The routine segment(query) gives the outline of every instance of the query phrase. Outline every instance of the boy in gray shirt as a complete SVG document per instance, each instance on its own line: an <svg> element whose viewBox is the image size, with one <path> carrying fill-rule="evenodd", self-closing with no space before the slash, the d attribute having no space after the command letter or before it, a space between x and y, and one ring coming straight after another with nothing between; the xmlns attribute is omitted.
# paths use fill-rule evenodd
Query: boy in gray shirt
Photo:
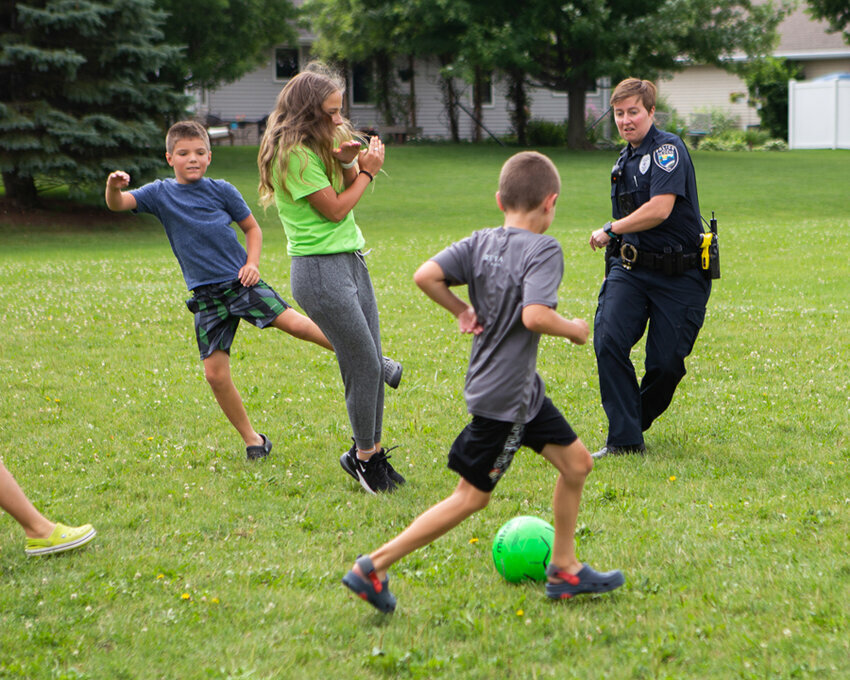
<svg viewBox="0 0 850 680"><path fill-rule="evenodd" d="M397 601L388 588L387 569L399 559L439 537L488 504L493 490L521 445L529 446L559 470L553 498L555 538L547 573L546 595L552 599L566 599L580 593L607 592L625 583L621 571L601 573L577 561L574 544L575 527L583 484L593 465L590 453L548 397L541 377L536 372L536 357L540 334L562 336L579 345L589 338L589 325L582 319L567 320L556 312L557 292L563 273L563 255L558 241L543 234L552 223L561 182L556 167L547 157L535 152L522 152L511 157L502 168L496 200L505 217L503 227L482 230L452 245L421 266L414 276L415 283L430 297L457 317L460 331L474 335L464 394L472 420L452 444L447 465L462 477L452 494L417 517L403 532L371 554L360 558L342 580L348 588L383 612L393 612ZM450 286L467 284L471 305L451 292Z"/></svg>

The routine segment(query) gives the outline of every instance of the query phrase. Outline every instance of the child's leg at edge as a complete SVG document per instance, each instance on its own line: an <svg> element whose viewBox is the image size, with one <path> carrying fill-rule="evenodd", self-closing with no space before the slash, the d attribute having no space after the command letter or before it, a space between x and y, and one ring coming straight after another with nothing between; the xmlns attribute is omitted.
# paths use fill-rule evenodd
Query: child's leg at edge
<svg viewBox="0 0 850 680"><path fill-rule="evenodd" d="M389 567L404 556L432 542L449 531L471 515L487 506L491 496L490 492L481 491L462 478L451 495L430 508L420 515L403 531L370 555L378 578L383 580ZM355 564L353 570L361 577L366 578Z"/></svg>
<svg viewBox="0 0 850 680"><path fill-rule="evenodd" d="M541 455L556 467L560 473L555 485L553 496L553 507L555 535L551 563L572 574L579 572L582 566L575 555L575 531L582 492L586 477L592 469L593 463L590 453L579 438L568 446L548 444L541 450Z"/></svg>
<svg viewBox="0 0 850 680"><path fill-rule="evenodd" d="M272 326L289 334L296 338L314 343L333 352L333 347L317 324L308 317L290 307L276 317L276 319L272 322Z"/></svg>
<svg viewBox="0 0 850 680"><path fill-rule="evenodd" d="M0 462L0 507L11 515L23 528L28 538L42 538L49 537L56 525L42 515L33 505L26 496L14 478L2 462Z"/></svg>
<svg viewBox="0 0 850 680"><path fill-rule="evenodd" d="M231 378L229 354L222 350L216 350L203 360L205 377L211 388L218 404L230 422L238 432L247 446L258 446L263 444L262 438L252 427L240 395Z"/></svg>

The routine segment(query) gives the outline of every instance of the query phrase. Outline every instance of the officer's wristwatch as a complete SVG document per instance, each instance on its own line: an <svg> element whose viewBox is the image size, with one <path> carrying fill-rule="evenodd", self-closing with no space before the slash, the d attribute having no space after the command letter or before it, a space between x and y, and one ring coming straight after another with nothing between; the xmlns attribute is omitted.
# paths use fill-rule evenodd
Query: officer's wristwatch
<svg viewBox="0 0 850 680"><path fill-rule="evenodd" d="M612 239L616 238L618 236L613 231L612 226L612 222L608 220L603 227L603 231Z"/></svg>

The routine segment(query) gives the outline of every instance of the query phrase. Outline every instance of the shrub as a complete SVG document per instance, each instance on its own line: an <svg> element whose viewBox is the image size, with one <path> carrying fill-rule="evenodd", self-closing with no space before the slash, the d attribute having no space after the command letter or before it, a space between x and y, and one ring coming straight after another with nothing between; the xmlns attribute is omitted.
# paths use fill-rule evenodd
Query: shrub
<svg viewBox="0 0 850 680"><path fill-rule="evenodd" d="M759 150L768 151L784 151L788 150L788 145L784 140L780 139L770 139L759 147Z"/></svg>
<svg viewBox="0 0 850 680"><path fill-rule="evenodd" d="M699 142L698 148L702 151L722 151L726 149L723 146L723 142L718 138L710 137L706 137Z"/></svg>
<svg viewBox="0 0 850 680"><path fill-rule="evenodd" d="M708 126L712 137L722 136L733 131L740 130L740 121L738 117L719 107L711 107L709 108L702 108L695 111L698 116L700 114L709 116L709 121Z"/></svg>
<svg viewBox="0 0 850 680"><path fill-rule="evenodd" d="M788 80L799 79L803 73L799 64L782 58L767 57L745 63L740 69L749 89L750 105L757 106L761 125L771 136L786 139L788 134Z"/></svg>
<svg viewBox="0 0 850 680"><path fill-rule="evenodd" d="M684 139L687 136L688 124L685 118L678 113L663 96L659 96L656 103L656 124L659 128L675 134Z"/></svg>
<svg viewBox="0 0 850 680"><path fill-rule="evenodd" d="M743 140L751 150L755 148L760 147L766 143L771 138L768 132L763 130L750 128L743 132Z"/></svg>
<svg viewBox="0 0 850 680"><path fill-rule="evenodd" d="M712 135L702 140L699 145L699 150L717 151L777 150L784 150L788 148L783 140L771 139L766 132L758 130L732 130L720 135Z"/></svg>
<svg viewBox="0 0 850 680"><path fill-rule="evenodd" d="M544 120L534 119L528 122L527 131L527 138L530 146L565 146L567 139L567 135L566 122L562 123L558 123Z"/></svg>

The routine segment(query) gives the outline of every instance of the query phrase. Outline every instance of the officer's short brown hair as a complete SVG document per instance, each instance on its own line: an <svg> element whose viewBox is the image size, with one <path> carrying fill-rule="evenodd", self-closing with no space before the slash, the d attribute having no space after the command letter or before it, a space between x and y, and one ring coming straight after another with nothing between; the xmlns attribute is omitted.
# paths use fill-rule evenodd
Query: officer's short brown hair
<svg viewBox="0 0 850 680"><path fill-rule="evenodd" d="M615 88L610 98L610 104L613 106L626 99L634 96L638 96L648 112L652 110L656 105L657 91L656 87L651 81L634 78L627 78L619 83Z"/></svg>
<svg viewBox="0 0 850 680"><path fill-rule="evenodd" d="M527 150L511 156L503 165L499 180L499 197L505 210L520 210L529 212L539 207L549 195L560 193L561 183L559 174L553 162L543 154Z"/></svg>
<svg viewBox="0 0 850 680"><path fill-rule="evenodd" d="M210 150L210 140L206 129L200 122L193 120L184 120L176 123L169 128L166 138L166 151L171 154L177 142L184 139L201 139L204 143L207 149Z"/></svg>

